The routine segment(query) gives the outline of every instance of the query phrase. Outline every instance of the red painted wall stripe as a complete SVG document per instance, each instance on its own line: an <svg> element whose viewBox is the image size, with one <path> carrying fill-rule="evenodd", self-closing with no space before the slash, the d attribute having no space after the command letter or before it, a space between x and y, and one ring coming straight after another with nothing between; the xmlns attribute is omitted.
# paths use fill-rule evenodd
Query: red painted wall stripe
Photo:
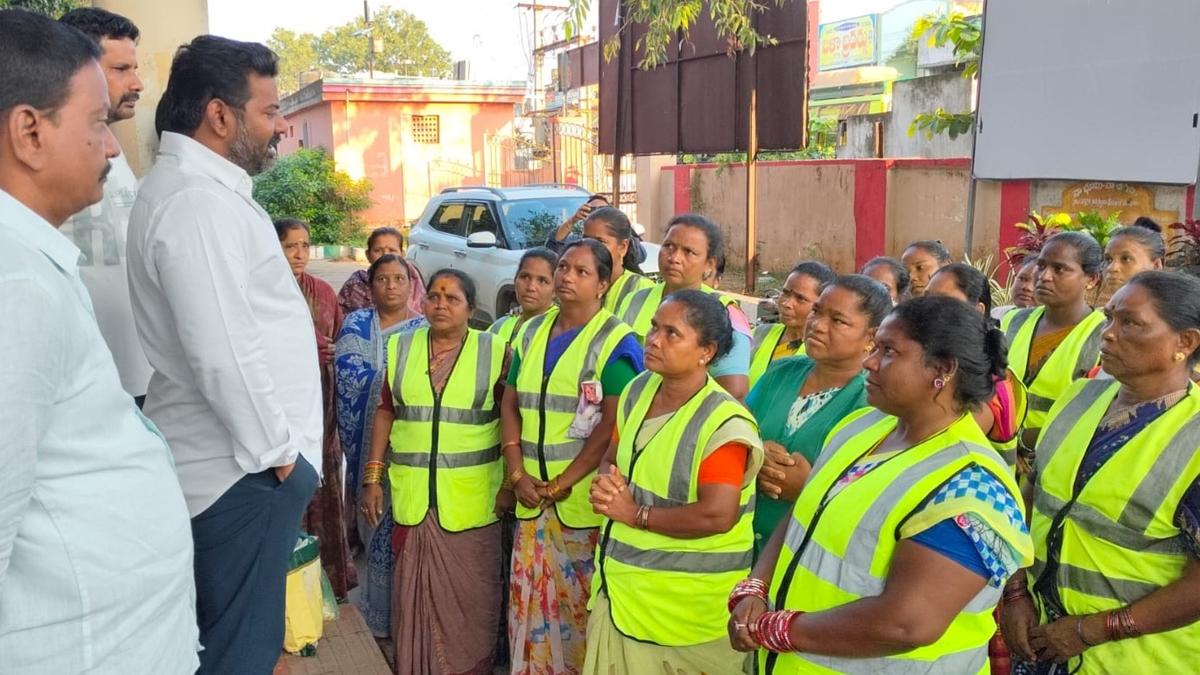
<svg viewBox="0 0 1200 675"><path fill-rule="evenodd" d="M884 160L856 161L854 174L855 266L856 270L861 269L862 265L873 257L884 254L886 245L887 187L887 166Z"/></svg>
<svg viewBox="0 0 1200 675"><path fill-rule="evenodd" d="M674 175L674 195L673 214L676 215L692 212L690 192L691 180L691 167L686 165L678 166L673 167Z"/></svg>
<svg viewBox="0 0 1200 675"><path fill-rule="evenodd" d="M1195 218L1196 192L1196 185L1194 184L1187 187L1185 195L1185 213L1182 214L1181 221Z"/></svg>
<svg viewBox="0 0 1200 675"><path fill-rule="evenodd" d="M1006 272L1008 268L1007 259L1005 253L1006 249L1015 246L1021 233L1014 225L1027 220L1030 210L1031 190L1029 181L1019 180L1002 182L1001 189L999 213L1000 221L999 225L998 250L1001 260L1000 272Z"/></svg>

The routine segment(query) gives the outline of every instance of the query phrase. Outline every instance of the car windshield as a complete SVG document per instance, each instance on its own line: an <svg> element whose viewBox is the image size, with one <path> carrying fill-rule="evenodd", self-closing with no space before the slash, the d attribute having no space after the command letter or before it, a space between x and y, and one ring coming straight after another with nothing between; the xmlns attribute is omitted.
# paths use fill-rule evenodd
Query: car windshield
<svg viewBox="0 0 1200 675"><path fill-rule="evenodd" d="M511 249L522 249L543 245L550 233L577 211L586 199L586 195L579 196L538 198L534 199L520 199L502 202L500 206L505 232Z"/></svg>

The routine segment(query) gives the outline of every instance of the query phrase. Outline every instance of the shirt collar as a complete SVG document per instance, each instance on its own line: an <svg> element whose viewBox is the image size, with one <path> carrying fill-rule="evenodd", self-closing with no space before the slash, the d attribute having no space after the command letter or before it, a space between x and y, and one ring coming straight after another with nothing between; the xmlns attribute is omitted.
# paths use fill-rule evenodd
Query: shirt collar
<svg viewBox="0 0 1200 675"><path fill-rule="evenodd" d="M47 221L5 191L0 190L0 230L5 231L44 254L61 269L71 274L77 273L81 253L80 249Z"/></svg>
<svg viewBox="0 0 1200 675"><path fill-rule="evenodd" d="M162 132L158 154L178 157L182 167L213 178L226 187L246 197L252 197L253 182L247 172L204 145L185 135L172 132Z"/></svg>

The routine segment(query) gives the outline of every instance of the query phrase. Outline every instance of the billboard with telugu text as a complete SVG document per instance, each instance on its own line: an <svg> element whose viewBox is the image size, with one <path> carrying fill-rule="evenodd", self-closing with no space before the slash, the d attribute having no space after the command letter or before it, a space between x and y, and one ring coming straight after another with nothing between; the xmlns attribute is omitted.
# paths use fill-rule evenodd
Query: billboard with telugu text
<svg viewBox="0 0 1200 675"><path fill-rule="evenodd" d="M862 66L875 65L878 60L878 26L877 15L867 15L820 25L818 29L819 55L819 70L823 71Z"/></svg>

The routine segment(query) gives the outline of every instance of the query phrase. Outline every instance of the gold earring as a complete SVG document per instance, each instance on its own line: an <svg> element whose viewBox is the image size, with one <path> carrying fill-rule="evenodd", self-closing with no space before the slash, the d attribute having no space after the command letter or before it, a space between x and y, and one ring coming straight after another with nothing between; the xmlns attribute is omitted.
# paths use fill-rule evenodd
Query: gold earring
<svg viewBox="0 0 1200 675"><path fill-rule="evenodd" d="M1185 354L1182 352L1176 352L1173 356L1174 362L1182 362L1185 358Z"/></svg>

